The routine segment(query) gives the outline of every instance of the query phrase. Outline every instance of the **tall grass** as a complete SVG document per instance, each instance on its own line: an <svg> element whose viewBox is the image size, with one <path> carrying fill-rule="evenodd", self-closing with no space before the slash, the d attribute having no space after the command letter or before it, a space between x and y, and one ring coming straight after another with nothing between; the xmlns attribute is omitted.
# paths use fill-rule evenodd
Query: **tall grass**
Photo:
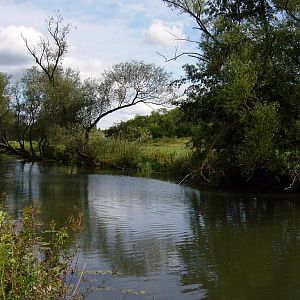
<svg viewBox="0 0 300 300"><path fill-rule="evenodd" d="M188 139L162 139L146 143L140 142L129 142L125 140L109 138L99 135L95 135L91 137L89 144L90 153L101 166L106 167L129 168L137 169L141 173L149 173L155 171L163 171L184 172L188 169L192 151L188 145L187 146Z"/></svg>
<svg viewBox="0 0 300 300"><path fill-rule="evenodd" d="M190 160L192 152L190 148L187 144L188 140L186 139L162 139L146 143L142 147L142 151L139 153L137 166L139 171L143 171L143 167L147 166L146 170L159 171L164 171L181 172L185 172L189 167Z"/></svg>
<svg viewBox="0 0 300 300"><path fill-rule="evenodd" d="M111 138L107 138L103 135L99 134L95 135L95 134L90 137L89 144L89 154L95 159L97 163L104 167L129 168L135 168L136 164L136 159L140 151L141 147L139 143L135 142L129 142L124 140Z"/></svg>
<svg viewBox="0 0 300 300"><path fill-rule="evenodd" d="M164 138L145 142L137 141L132 142L122 139L116 139L111 137L107 137L101 132L94 131L90 135L87 145L83 135L75 135L71 138L61 133L57 135L61 138L53 139L48 146L49 158L65 162L81 162L78 152L82 153L94 163L99 166L106 168L134 169L141 173L150 173L154 171L166 171L186 173L190 168L190 164L192 153L191 147L188 146L188 139L184 138Z"/></svg>

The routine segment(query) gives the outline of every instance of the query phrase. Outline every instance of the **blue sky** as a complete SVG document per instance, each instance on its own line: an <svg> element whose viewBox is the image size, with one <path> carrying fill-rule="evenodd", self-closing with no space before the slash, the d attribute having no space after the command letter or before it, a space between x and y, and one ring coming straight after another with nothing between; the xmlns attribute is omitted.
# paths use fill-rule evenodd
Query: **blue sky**
<svg viewBox="0 0 300 300"><path fill-rule="evenodd" d="M163 58L156 53L157 51L169 57L173 56L177 46L179 53L193 49L194 45L184 42L177 42L170 32L182 38L195 34L191 29L194 25L193 20L186 16L181 15L167 7L161 0L81 0L38 0L0 0L0 71L19 76L24 69L34 64L33 59L28 55L20 35L21 33L34 43L45 31L45 18L52 16L53 12L59 10L66 22L70 22L72 27L69 37L70 49L64 61L65 66L80 70L83 78L99 76L102 72L113 64L130 60L142 60L148 63L155 63L164 67L169 71L173 73L175 78L183 74L181 66L190 61L186 57L172 62L166 63ZM140 106L132 109L120 112L103 120L101 127L107 127L119 120L129 119L136 114L145 114L151 111L150 107Z"/></svg>

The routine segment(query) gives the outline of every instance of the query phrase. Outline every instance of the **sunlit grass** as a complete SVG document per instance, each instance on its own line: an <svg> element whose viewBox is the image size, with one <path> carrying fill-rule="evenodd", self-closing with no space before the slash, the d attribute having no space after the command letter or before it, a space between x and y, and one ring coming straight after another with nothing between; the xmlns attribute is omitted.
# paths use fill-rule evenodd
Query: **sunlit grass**
<svg viewBox="0 0 300 300"><path fill-rule="evenodd" d="M149 141L147 142L129 142L125 140L109 138L99 134L96 134L91 137L89 144L89 149L91 154L96 160L97 164L105 168L107 167L128 168L135 169L142 173L149 173L155 171L180 171L186 168L188 163L189 163L192 151L188 144L189 139L173 139L167 138Z"/></svg>
<svg viewBox="0 0 300 300"><path fill-rule="evenodd" d="M137 166L138 170L143 172L158 171L164 171L164 170L180 172L186 168L188 163L189 163L192 152L191 148L188 145L188 139L163 139L144 143L142 146L141 152L139 153Z"/></svg>
<svg viewBox="0 0 300 300"><path fill-rule="evenodd" d="M100 132L93 132L90 136L89 141L84 152L88 156L92 158L99 167L106 168L135 169L141 173L149 173L156 171L186 172L189 167L192 153L188 138L164 138L143 142L138 141L133 142L122 139L117 139L106 137ZM76 162L76 151L69 151L63 144L59 143L51 145L51 157L59 161L70 162ZM29 143L25 142L25 148L29 149ZM13 141L13 146L17 147L18 143ZM34 141L34 147L37 148L37 143Z"/></svg>

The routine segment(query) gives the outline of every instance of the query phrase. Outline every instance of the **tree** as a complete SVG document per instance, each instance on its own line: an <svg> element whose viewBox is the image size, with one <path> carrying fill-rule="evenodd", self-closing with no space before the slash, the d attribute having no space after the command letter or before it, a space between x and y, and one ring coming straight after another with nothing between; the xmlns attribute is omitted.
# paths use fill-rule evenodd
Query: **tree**
<svg viewBox="0 0 300 300"><path fill-rule="evenodd" d="M159 105L170 103L170 99L174 99L174 91L171 82L170 74L166 72L163 68L154 65L136 61L121 63L115 65L110 69L104 72L98 81L92 80L86 81L85 86L86 95L85 96L87 105L85 111L87 121L86 124L86 137L102 118L116 111L136 105L139 103Z"/></svg>
<svg viewBox="0 0 300 300"><path fill-rule="evenodd" d="M283 183L289 175L292 182L300 179L299 152L300 137L299 132L300 102L300 51L298 46L300 42L299 18L300 6L297 1L265 0L238 1L224 0L217 1L203 0L162 0L169 6L189 15L195 20L200 36L198 43L198 59L195 65L185 65L186 78L191 84L187 91L188 97L182 106L199 128L193 139L194 146L196 150L197 172L209 182L221 179L231 180L241 178L252 182L281 180Z"/></svg>
<svg viewBox="0 0 300 300"><path fill-rule="evenodd" d="M33 46L29 44L28 39L24 36L22 36L28 51L35 60L35 61L41 68L45 73L50 81L54 83L55 77L55 73L60 66L63 58L66 53L68 49L67 36L69 34L71 25L68 23L64 23L63 17L60 14L58 10L55 15L46 20L48 36L41 36L38 44Z"/></svg>
<svg viewBox="0 0 300 300"><path fill-rule="evenodd" d="M109 128L110 129L105 130L105 135L117 138L122 138L126 139L130 141L141 141L158 138L167 137L172 138L179 137L190 137L192 133L193 124L185 120L185 116L182 110L178 107L171 110L169 110L162 108L157 111L153 111L150 115L146 116L142 116L138 115L133 119L129 120L125 122L124 121Z"/></svg>
<svg viewBox="0 0 300 300"><path fill-rule="evenodd" d="M7 77L3 77L3 92L0 103L2 108L0 117L1 131L0 135L3 148L26 159L33 160L47 158L51 158L54 150L50 150L51 144L57 137L56 131L60 131L60 127L74 136L74 130L84 130L80 113L85 103L83 102L82 83L78 72L68 69L64 70L60 67L56 70L55 79L55 84L51 81L43 71L39 71L36 67L32 67L24 72L23 76L20 81L5 88L9 84ZM19 146L14 146L8 141L16 141Z"/></svg>
<svg viewBox="0 0 300 300"><path fill-rule="evenodd" d="M154 65L134 61L117 64L103 73L99 79L90 79L82 82L79 72L62 68L62 61L68 49L67 36L70 30L70 24L65 24L59 12L55 16L46 20L48 34L41 37L39 43L31 46L26 37L22 37L30 54L35 60L41 71L34 67L26 71L21 81L11 88L11 93L8 98L3 94L8 84L6 79L2 75L0 85L2 95L0 101L4 113L0 115L1 129L1 141L9 144L4 124L4 117L6 110L10 112L13 134L10 138L18 142L19 148L12 148L13 152L27 159L52 158L58 158L53 156L55 147L77 155L87 164L94 165L94 161L89 152L88 141L89 133L103 117L121 109L130 107L139 103L154 104L166 104L174 95L170 75L162 68ZM36 144L38 144L39 156L36 155ZM26 147L26 142L29 142L29 147Z"/></svg>
<svg viewBox="0 0 300 300"><path fill-rule="evenodd" d="M17 90L22 95L18 96L21 100L24 129L23 140L30 141L30 152L34 155L33 139L39 143L39 151L41 156L46 155L44 150L49 146L50 139L53 141L57 131L61 128L72 131L74 127L82 128L82 121L80 118L80 112L84 104L82 94L82 83L78 72L70 69L63 70L60 66L57 70L55 77L55 84L49 80L43 71L38 71L35 67L26 71ZM51 151L47 151L49 156Z"/></svg>
<svg viewBox="0 0 300 300"><path fill-rule="evenodd" d="M6 74L0 73L0 148L4 149L5 150L9 148L10 148L9 136L10 130L11 132L13 122L13 118L11 109L10 105L9 88L10 83L9 82L9 78Z"/></svg>

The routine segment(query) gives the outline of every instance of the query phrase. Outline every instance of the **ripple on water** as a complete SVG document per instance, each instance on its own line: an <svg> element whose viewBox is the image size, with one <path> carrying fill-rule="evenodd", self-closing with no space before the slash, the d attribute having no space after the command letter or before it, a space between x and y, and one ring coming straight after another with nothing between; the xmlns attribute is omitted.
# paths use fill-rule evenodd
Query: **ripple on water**
<svg viewBox="0 0 300 300"><path fill-rule="evenodd" d="M99 283L108 277L110 278L106 284L112 287L111 291L100 290L88 299L121 299L124 289L143 290L146 294L128 295L128 298L151 299L300 299L300 210L299 195L281 194L244 194L201 191L151 179L104 175L78 174L73 169L44 167L40 165L21 164L17 163L2 164L0 171L0 189L8 194L8 207L15 213L16 217L20 216L22 207L36 199L40 199L42 203L42 219L46 222L54 218L60 224L64 224L74 205L80 208L84 215L84 226L81 238L80 266L86 265L87 270L102 271L90 276ZM116 267L119 273L111 278L108 271Z"/></svg>

